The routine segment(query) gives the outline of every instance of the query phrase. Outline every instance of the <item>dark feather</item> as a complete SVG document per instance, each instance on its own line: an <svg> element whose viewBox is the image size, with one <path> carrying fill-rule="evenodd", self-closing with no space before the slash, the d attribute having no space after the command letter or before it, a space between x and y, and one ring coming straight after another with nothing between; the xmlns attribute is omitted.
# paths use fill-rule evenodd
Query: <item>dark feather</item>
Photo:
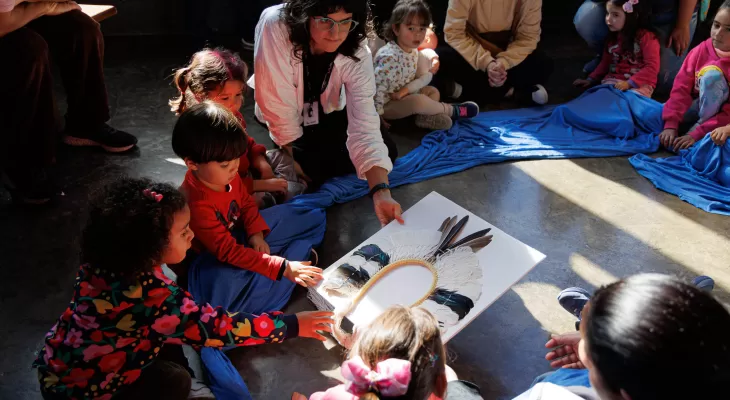
<svg viewBox="0 0 730 400"><path fill-rule="evenodd" d="M462 247L466 247L467 246L471 247L472 251L475 253L477 252L488 245L488 244L492 242L493 235L488 235L488 236L477 238L470 241L464 244Z"/></svg>
<svg viewBox="0 0 730 400"><path fill-rule="evenodd" d="M449 307L453 312L457 314L460 320L464 318L474 306L474 304L472 300L465 296L446 289L437 288L431 296L429 296L429 299L439 304Z"/></svg>
<svg viewBox="0 0 730 400"><path fill-rule="evenodd" d="M455 242L449 246L445 249L446 251L454 249L457 247L464 245L468 242L477 238L484 236L491 231L491 227L483 230L473 233Z"/></svg>
<svg viewBox="0 0 730 400"><path fill-rule="evenodd" d="M326 280L323 284L323 289L331 294L347 297L351 294L354 294L361 289L370 278L369 272L359 267L354 267L349 264L345 263L337 268Z"/></svg>
<svg viewBox="0 0 730 400"><path fill-rule="evenodd" d="M447 217L443 222L440 227L439 226L438 232L442 232L447 231L450 226L456 218L455 216L453 217Z"/></svg>
<svg viewBox="0 0 730 400"><path fill-rule="evenodd" d="M381 249L376 245L368 244L355 251L353 254L364 258L368 261L374 261L382 267L387 266L390 262L390 256Z"/></svg>
<svg viewBox="0 0 730 400"><path fill-rule="evenodd" d="M455 239L461 232L468 221L469 217L468 214L458 222L449 230L447 236L443 237L437 248L437 253L444 251L451 241Z"/></svg>

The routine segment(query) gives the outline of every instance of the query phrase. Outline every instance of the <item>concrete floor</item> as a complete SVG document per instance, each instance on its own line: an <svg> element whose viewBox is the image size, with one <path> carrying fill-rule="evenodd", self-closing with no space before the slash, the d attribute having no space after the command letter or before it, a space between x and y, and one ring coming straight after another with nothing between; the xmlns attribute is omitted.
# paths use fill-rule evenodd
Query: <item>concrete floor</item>
<svg viewBox="0 0 730 400"><path fill-rule="evenodd" d="M657 189L634 171L625 157L598 159L527 161L481 166L460 173L395 189L394 196L407 209L433 189L547 255L546 259L449 343L449 362L460 376L481 386L485 399L507 399L526 389L534 377L549 370L542 347L549 333L573 330L573 318L559 307L554 298L561 288L578 285L591 289L621 277L648 271L670 273L690 279L697 274L709 274L718 281L717 295L724 301L730 300L730 219L706 213ZM136 41L116 39L107 41L107 80L113 112L112 125L139 135L139 150L127 155L109 155L95 150L62 148L58 167L66 176L63 183L67 195L57 208L29 212L0 204L0 352L0 399L39 399L37 379L30 365L44 335L67 304L78 265L78 239L88 193L119 175L146 176L179 184L186 170L165 160L174 157L169 142L174 119L165 103L174 93L168 81L174 67L184 64L192 50L184 45L164 51L146 39ZM340 348L327 349L315 341L295 340L280 345L238 349L229 353L257 399L285 399L295 390L308 394L331 386L330 372L337 369L343 355ZM365 198L328 209L328 231L321 251L322 265L327 266L379 229L370 200ZM556 73L549 87L553 103L565 100L574 94L570 87L587 55L579 41L554 38L545 42L556 61ZM424 133L406 127L395 135L401 155L418 145ZM244 112L252 136L262 143L269 143L263 130L253 122L250 92ZM312 309L301 290L296 292L289 311Z"/></svg>

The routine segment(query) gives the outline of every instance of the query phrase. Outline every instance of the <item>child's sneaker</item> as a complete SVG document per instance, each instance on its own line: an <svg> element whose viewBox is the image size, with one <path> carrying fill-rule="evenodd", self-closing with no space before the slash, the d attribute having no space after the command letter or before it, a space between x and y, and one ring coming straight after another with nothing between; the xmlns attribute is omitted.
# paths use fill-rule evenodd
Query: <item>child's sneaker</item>
<svg viewBox="0 0 730 400"><path fill-rule="evenodd" d="M581 314L582 310L591 297L590 293L585 289L578 287L573 287L562 290L559 294L557 298L560 305L567 311L575 316L579 321L581 318Z"/></svg>
<svg viewBox="0 0 730 400"><path fill-rule="evenodd" d="M415 119L415 124L417 127L432 130L444 130L448 129L452 127L453 123L450 117L445 114L429 115L422 115L418 114Z"/></svg>
<svg viewBox="0 0 730 400"><path fill-rule="evenodd" d="M116 129L105 123L94 129L67 129L63 139L64 143L73 146L97 146L101 147L108 152L115 153L124 152L133 148L137 143L137 138L129 133Z"/></svg>
<svg viewBox="0 0 730 400"><path fill-rule="evenodd" d="M453 106L452 118L454 119L473 118L479 114L479 106L475 103L470 101L451 105Z"/></svg>
<svg viewBox="0 0 730 400"><path fill-rule="evenodd" d="M691 282L698 288L706 292L710 292L714 289L715 283L711 277L707 276L698 276Z"/></svg>
<svg viewBox="0 0 730 400"><path fill-rule="evenodd" d="M536 105L545 105L548 101L548 94L546 89L541 85L535 85L529 88L514 89L513 96L517 103L523 106L527 107Z"/></svg>

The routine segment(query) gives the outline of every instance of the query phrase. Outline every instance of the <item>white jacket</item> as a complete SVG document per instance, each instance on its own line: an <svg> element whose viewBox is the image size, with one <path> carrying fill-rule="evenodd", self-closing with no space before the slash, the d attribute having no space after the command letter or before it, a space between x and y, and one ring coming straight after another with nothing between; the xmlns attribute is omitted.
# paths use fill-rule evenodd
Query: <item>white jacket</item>
<svg viewBox="0 0 730 400"><path fill-rule="evenodd" d="M255 34L254 63L255 75L249 79L248 85L255 89L255 116L267 125L272 139L278 145L283 146L289 144L302 136L304 90L302 62L292 56L293 46L290 42L288 28L280 17L281 5L275 5L264 10L256 27ZM380 120L374 104L375 86L372 56L365 42L355 55L361 60L358 62L339 54L335 58L333 70L328 84L320 99L325 114L344 109L347 103L348 129L347 148L359 178L364 179L367 171L376 166L381 167L390 172L393 167L380 131Z"/></svg>

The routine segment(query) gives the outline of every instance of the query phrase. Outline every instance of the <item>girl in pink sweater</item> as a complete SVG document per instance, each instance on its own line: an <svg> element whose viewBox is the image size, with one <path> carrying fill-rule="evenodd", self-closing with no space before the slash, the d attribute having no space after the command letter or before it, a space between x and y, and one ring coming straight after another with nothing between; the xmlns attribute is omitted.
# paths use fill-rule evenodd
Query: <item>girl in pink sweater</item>
<svg viewBox="0 0 730 400"><path fill-rule="evenodd" d="M579 79L574 82L575 86L588 87L598 83L609 84L622 91L631 90L650 98L657 84L657 77L660 67L660 46L657 36L650 30L649 13L645 11L647 0L643 0L641 4L636 0L611 0L606 2L606 24L611 32L607 40L604 53L600 63L587 79Z"/></svg>
<svg viewBox="0 0 730 400"><path fill-rule="evenodd" d="M690 51L675 79L670 98L665 105L663 111L664 129L660 135L660 142L664 147L675 151L688 148L707 134L730 123L730 105L727 101L729 92L727 80L730 72L730 0L726 0L720 7L715 17L711 30L711 37ZM681 123L693 124L685 136L678 137L678 129Z"/></svg>

